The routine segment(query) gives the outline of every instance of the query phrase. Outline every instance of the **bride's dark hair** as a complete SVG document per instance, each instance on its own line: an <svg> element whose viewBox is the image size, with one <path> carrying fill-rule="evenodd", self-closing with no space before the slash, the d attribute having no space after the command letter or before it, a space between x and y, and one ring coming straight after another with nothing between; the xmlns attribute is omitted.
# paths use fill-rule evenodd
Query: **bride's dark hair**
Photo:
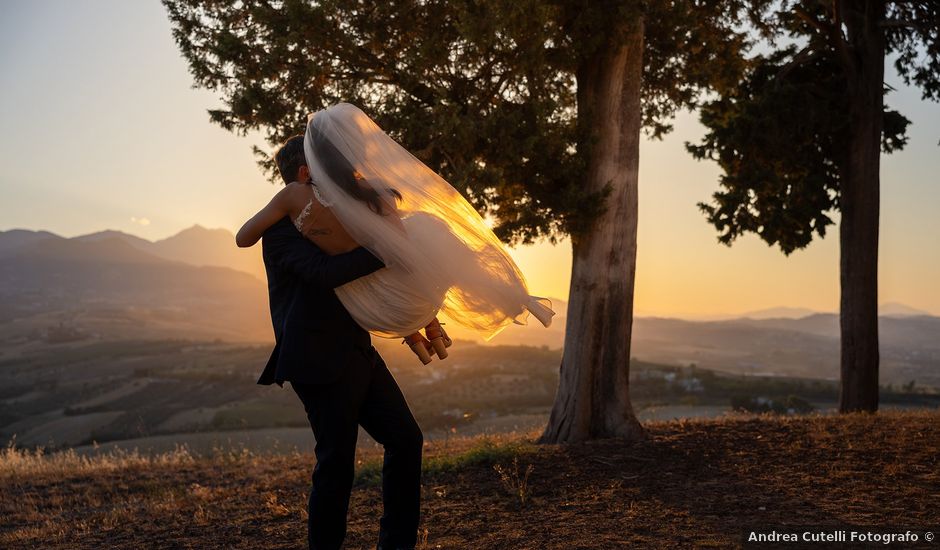
<svg viewBox="0 0 940 550"><path fill-rule="evenodd" d="M354 198L368 204L369 208L380 215L386 215L383 211L383 203L380 193L369 185L360 184L360 180L365 180L362 176L330 140L314 127L308 129L311 133L315 157L328 176L344 191ZM400 192L393 188L385 189L398 200L403 200Z"/></svg>

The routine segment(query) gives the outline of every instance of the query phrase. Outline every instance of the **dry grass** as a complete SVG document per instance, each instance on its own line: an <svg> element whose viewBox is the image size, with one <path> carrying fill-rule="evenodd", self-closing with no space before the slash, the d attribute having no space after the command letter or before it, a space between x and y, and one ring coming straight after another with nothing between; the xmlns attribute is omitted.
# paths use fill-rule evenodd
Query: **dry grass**
<svg viewBox="0 0 940 550"><path fill-rule="evenodd" d="M526 465L524 472L520 472L518 457L513 457L511 467L505 466L498 464L493 466L494 471L498 474L503 487L509 495L516 496L519 500L519 505L524 507L529 494L528 480L535 467L531 464Z"/></svg>
<svg viewBox="0 0 940 550"><path fill-rule="evenodd" d="M96 455L83 456L71 450L46 454L45 448L27 449L16 448L15 440L0 452L0 479L34 476L69 475L78 473L87 474L100 473L137 467L152 466L176 466L193 463L194 457L185 446L178 446L173 451L152 456L143 455L136 450L116 450Z"/></svg>
<svg viewBox="0 0 940 550"><path fill-rule="evenodd" d="M940 522L940 415L937 411L797 418L749 417L649 423L650 441L638 444L606 439L573 446L532 445L535 433L434 443L426 447L420 540L423 548L498 548L737 547L743 525L802 525L937 526ZM310 455L267 456L244 453L198 456L182 450L151 458L125 452L87 459L72 454L50 455L24 452L11 447L0 458L0 548L47 548L300 548L305 542L305 501L313 459ZM360 457L359 480L352 497L347 548L374 548L382 497L369 472L380 455L371 450ZM519 483L508 485L494 469L514 474ZM524 478L524 507L519 485Z"/></svg>

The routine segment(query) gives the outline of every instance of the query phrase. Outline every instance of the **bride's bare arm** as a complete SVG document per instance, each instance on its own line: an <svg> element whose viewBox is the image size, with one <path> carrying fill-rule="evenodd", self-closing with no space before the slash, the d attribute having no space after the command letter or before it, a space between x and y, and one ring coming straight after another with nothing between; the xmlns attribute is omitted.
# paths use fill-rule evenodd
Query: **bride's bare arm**
<svg viewBox="0 0 940 550"><path fill-rule="evenodd" d="M265 230L272 226L278 221L284 217L289 215L289 204L288 195L289 191L286 186L274 196L269 203L244 224L238 232L236 236L236 244L240 247L250 247L257 243L261 238Z"/></svg>

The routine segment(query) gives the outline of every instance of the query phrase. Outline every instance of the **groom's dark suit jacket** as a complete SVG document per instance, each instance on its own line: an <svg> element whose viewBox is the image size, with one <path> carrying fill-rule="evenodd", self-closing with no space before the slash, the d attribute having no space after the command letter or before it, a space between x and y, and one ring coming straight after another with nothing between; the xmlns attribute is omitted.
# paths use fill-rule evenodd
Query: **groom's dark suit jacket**
<svg viewBox="0 0 940 550"><path fill-rule="evenodd" d="M347 358L359 348L371 346L370 334L356 323L334 293L334 288L384 267L383 262L362 247L347 253L330 256L302 235L293 225L289 218L285 217L266 231L262 238L263 258L268 282L269 300L276 344L258 383L267 385L289 381L301 383L327 383L336 379L342 371Z"/></svg>

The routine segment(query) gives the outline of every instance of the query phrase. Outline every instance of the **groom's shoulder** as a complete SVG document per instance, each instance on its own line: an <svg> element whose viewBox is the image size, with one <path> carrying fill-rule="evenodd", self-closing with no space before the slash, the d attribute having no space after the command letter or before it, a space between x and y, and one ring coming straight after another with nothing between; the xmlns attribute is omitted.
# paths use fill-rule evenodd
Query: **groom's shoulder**
<svg viewBox="0 0 940 550"><path fill-rule="evenodd" d="M286 247L292 246L294 239L304 239L294 226L289 217L285 216L263 232L261 241L263 258L268 259L272 254L277 255L282 253Z"/></svg>
<svg viewBox="0 0 940 550"><path fill-rule="evenodd" d="M298 232L288 216L284 216L279 220L263 232L262 238L277 235L290 235L289 231Z"/></svg>

